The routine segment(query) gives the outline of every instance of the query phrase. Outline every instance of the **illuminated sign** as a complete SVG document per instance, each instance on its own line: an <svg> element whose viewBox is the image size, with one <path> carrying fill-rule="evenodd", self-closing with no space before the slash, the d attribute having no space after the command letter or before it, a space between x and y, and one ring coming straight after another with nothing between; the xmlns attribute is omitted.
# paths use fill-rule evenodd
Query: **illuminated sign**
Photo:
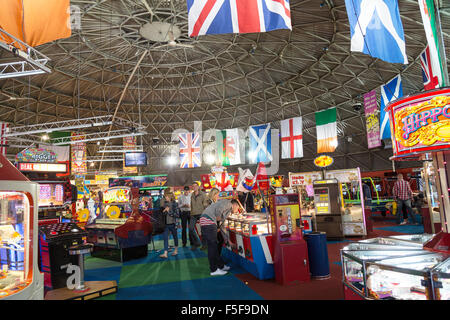
<svg viewBox="0 0 450 320"><path fill-rule="evenodd" d="M48 163L55 163L57 158L56 154L54 152L50 151L40 148L29 148L19 152L16 156L16 161L19 162L28 162L33 163L37 162Z"/></svg>
<svg viewBox="0 0 450 320"><path fill-rule="evenodd" d="M19 169L20 171L29 172L56 172L58 173L67 172L67 164L65 163L19 163Z"/></svg>
<svg viewBox="0 0 450 320"><path fill-rule="evenodd" d="M334 161L332 157L325 155L321 155L323 156L316 157L314 160L314 164L319 167L321 167L321 168L330 166L333 162Z"/></svg>
<svg viewBox="0 0 450 320"><path fill-rule="evenodd" d="M291 187L300 186L305 186L312 185L313 181L322 179L322 172L318 171L313 171L315 172L294 173L289 173L289 182Z"/></svg>
<svg viewBox="0 0 450 320"><path fill-rule="evenodd" d="M103 200L105 204L116 203L123 203L130 202L131 198L130 188L123 187L125 188L117 187L119 188L114 188L106 189L103 194Z"/></svg>
<svg viewBox="0 0 450 320"><path fill-rule="evenodd" d="M393 147L395 156L427 152L434 150L448 149L450 140L450 89L446 89L434 90L400 99L391 104L386 107L386 111L389 111L391 130L393 132L392 139Z"/></svg>

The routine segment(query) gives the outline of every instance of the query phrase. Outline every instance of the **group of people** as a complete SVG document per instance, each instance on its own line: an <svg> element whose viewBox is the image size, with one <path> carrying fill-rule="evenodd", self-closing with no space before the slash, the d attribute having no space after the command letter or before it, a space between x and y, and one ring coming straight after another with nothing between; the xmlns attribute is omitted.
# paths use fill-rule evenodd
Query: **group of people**
<svg viewBox="0 0 450 320"><path fill-rule="evenodd" d="M165 225L163 234L164 244L163 253L159 256L164 259L168 258L169 246L169 234L172 234L174 241L174 248L171 254L173 256L178 255L178 248L177 219L180 218L182 231L182 243L183 247L187 247L187 240L189 239L191 250L202 250L207 249L210 269L212 276L223 275L227 273L230 267L225 264L221 257L221 250L223 243L229 241L226 233L222 227L223 222L230 213L238 213L240 206L238 200L218 199L220 191L216 188L211 189L208 195L202 191L197 183L193 183L192 187L193 191L191 194L189 186L185 186L183 194L178 199L178 204L175 200L175 195L167 189L161 202L160 209L164 213ZM195 227L198 222L201 228L201 241Z"/></svg>

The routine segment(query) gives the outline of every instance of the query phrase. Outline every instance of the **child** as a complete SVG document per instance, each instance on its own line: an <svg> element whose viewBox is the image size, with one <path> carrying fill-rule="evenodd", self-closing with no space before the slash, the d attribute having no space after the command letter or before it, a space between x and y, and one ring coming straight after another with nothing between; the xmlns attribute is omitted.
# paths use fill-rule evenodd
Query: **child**
<svg viewBox="0 0 450 320"><path fill-rule="evenodd" d="M168 248L169 232L172 233L173 239L174 237L174 241L175 249L171 256L176 256L178 252L178 241L176 225L177 212L178 208L176 201L172 192L168 192L164 194L164 197L161 202L161 209L165 217L165 226L163 235L164 241L164 253L159 256L162 258L168 258Z"/></svg>

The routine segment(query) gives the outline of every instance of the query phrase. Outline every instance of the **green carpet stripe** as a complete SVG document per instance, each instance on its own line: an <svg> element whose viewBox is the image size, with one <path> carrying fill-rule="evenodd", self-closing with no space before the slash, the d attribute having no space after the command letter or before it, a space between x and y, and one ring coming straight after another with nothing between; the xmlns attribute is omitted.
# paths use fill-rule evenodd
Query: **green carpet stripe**
<svg viewBox="0 0 450 320"><path fill-rule="evenodd" d="M126 265L122 267L119 284L119 288L142 286L156 284L190 280L210 277L210 273L208 259L206 258L199 258L175 260L169 260L161 262L157 262L148 264Z"/></svg>
<svg viewBox="0 0 450 320"><path fill-rule="evenodd" d="M92 269L106 268L113 267L122 266L122 263L120 262L103 259L95 257L89 257L85 258L85 270Z"/></svg>

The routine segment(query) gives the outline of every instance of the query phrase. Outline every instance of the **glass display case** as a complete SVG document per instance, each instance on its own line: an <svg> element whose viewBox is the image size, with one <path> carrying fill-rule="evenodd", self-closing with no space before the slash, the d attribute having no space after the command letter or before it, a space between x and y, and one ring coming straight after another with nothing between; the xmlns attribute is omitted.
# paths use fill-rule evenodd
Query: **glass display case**
<svg viewBox="0 0 450 320"><path fill-rule="evenodd" d="M399 240L411 242L423 245L425 243L432 239L435 236L432 234L414 234L410 235L402 235L390 236L387 238L397 239Z"/></svg>
<svg viewBox="0 0 450 320"><path fill-rule="evenodd" d="M366 277L366 263L370 261L375 261L388 258L426 254L427 252L423 250L390 250L392 246L385 249L373 247L369 249L355 250L353 246L347 246L341 250L341 258L343 277L344 284L349 286L358 293L363 296L367 294Z"/></svg>
<svg viewBox="0 0 450 320"><path fill-rule="evenodd" d="M433 161L425 161L422 170L422 176L424 181L424 185L423 189L424 193L424 197L430 213L432 232L436 232L439 230L434 230L434 223L440 223L441 221L439 206L439 201L437 184L436 171L433 165Z"/></svg>
<svg viewBox="0 0 450 320"><path fill-rule="evenodd" d="M31 283L30 272L32 262L29 261L30 247L33 243L29 237L29 232L25 232L30 228L30 217L30 203L26 194L22 192L16 192L0 191L0 298L10 296L19 292L25 288Z"/></svg>
<svg viewBox="0 0 450 320"><path fill-rule="evenodd" d="M236 215L232 215L228 216L224 223L225 229L248 236L268 234L271 234L271 224L269 223L267 213L254 212L252 213L245 213Z"/></svg>
<svg viewBox="0 0 450 320"><path fill-rule="evenodd" d="M423 249L423 244L418 242L404 240L392 238L393 237L376 237L378 238L367 239L359 241L361 243L380 244L396 246L402 246L415 247L419 249Z"/></svg>
<svg viewBox="0 0 450 320"><path fill-rule="evenodd" d="M436 253L429 253L419 255L384 259L374 262L367 262L365 270L367 279L366 284L368 297L372 299L420 300L426 300L433 299L434 295L431 284L430 274L430 270L447 258L447 255Z"/></svg>
<svg viewBox="0 0 450 320"><path fill-rule="evenodd" d="M432 274L434 297L437 300L450 300L450 258L447 258L445 261L438 265L432 270Z"/></svg>

